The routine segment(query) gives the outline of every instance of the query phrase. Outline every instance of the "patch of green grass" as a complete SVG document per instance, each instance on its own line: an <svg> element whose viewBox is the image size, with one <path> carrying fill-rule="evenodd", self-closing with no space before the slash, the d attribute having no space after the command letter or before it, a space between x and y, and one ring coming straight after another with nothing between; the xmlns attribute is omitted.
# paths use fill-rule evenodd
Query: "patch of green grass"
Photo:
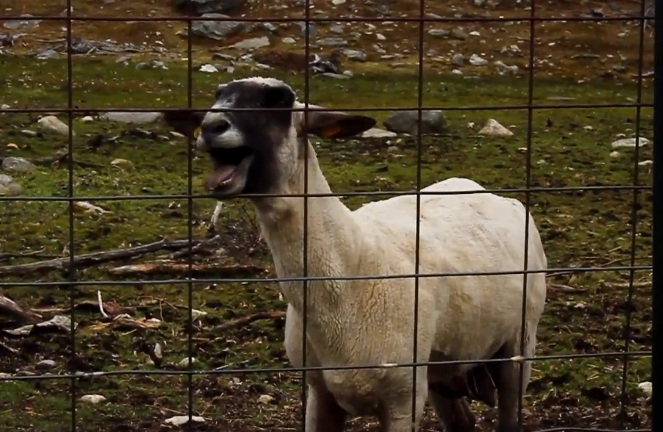
<svg viewBox="0 0 663 432"><path fill-rule="evenodd" d="M99 327L99 313L93 309L77 310L76 359L93 369L105 371L155 369L143 348L161 344L167 366L186 359L191 335L196 369L286 367L282 343L282 319L264 320L222 331L215 330L229 320L260 311L285 309L276 284L258 281L250 283L187 284L183 277L170 284L119 284L136 278L111 277L104 266L81 270L77 276L87 285L38 288L35 281L66 281L62 271L11 279L25 284L1 291L27 307L66 308L70 301L94 300L99 289L105 301L124 306L133 317L158 318L161 325L156 329ZM138 127L156 133L145 136L133 126L97 121L87 123L75 118L73 184L75 197L119 197L91 202L111 212L99 215L78 212L74 217L74 245L69 245L68 203L47 201L0 201L0 221L11 229L0 232L2 251L10 254L42 249L42 255L61 256L66 246L80 253L112 249L169 238L186 238L190 225L194 239L204 237L214 201L205 197L193 199L190 223L187 198L158 198L167 195L185 195L189 188L187 143L156 123ZM529 136L527 110L447 110L451 132L448 136L424 137L421 143L421 186L452 176L471 177L489 189L517 189L526 187L530 159L529 184L537 188L548 188L631 185L636 162L633 149L624 149L614 158L609 143L619 135L635 133L635 108L535 109ZM540 327L538 354L548 356L622 351L626 310L631 312L631 351L651 348L651 309L648 290L639 288L629 304L627 288L628 272L608 271L563 274L552 278L547 307ZM544 240L551 268L624 266L630 264L633 191L580 189L571 191L540 191L529 194L529 203ZM619 403L622 358L580 359L535 362L532 386L527 396L527 425L580 426L595 421L612 428ZM208 427L287 428L298 424L298 382L295 374L277 373L257 376L194 376L195 412L208 417ZM158 430L165 417L187 413L186 376L119 376L79 379L78 393L103 393L108 400L97 406L78 404L78 430ZM334 192L401 191L417 188L418 143L414 136L334 142L314 140L322 167ZM74 60L75 91L72 103L79 108L161 108L186 105L186 63L171 65L169 70L141 70L86 58ZM0 421L18 431L60 431L69 414L68 381L0 382ZM332 107L405 107L417 104L417 75L374 73L339 81L316 76L311 83L311 101ZM16 107L67 107L65 62L17 58L1 65L0 83L6 91L2 101ZM486 77L474 80L426 73L424 106L441 107L524 104L527 99L526 81L505 77ZM55 374L78 368L70 363L69 335L41 336L4 341L22 351L19 356L0 358L0 372L33 371L41 357L56 361ZM635 94L634 85L599 81L581 84L557 79L536 79L535 100L541 104L552 103L548 97L573 95L576 103L623 103ZM227 206L220 225L227 255L205 258L209 262L230 259L264 266L273 274L265 248L249 255L247 241L254 234L246 201L234 200ZM16 143L18 151L2 146L2 154L32 158L49 156L67 145L67 137L45 133L32 138L20 130L37 128L35 115L0 114L0 144ZM31 173L14 175L27 197L66 197L70 175L66 166L45 166ZM636 384L649 379L651 364L649 357L629 361L627 388L630 425L646 427L646 404ZM651 253L651 190L638 194L635 264L648 265ZM194 72L194 106L208 107L214 87L231 76ZM467 123L474 122L478 127L493 117L516 133L512 138L482 138ZM202 195L202 179L209 162L193 151L191 191ZM652 137L652 110L642 109L639 135ZM191 297L193 307L209 313L189 327L186 306ZM98 134L120 137L93 150L87 143ZM291 83L303 95L302 77L268 72ZM651 185L650 166L640 166L639 185ZM344 197L352 209L377 197ZM275 396L273 404L256 403L261 393ZM651 159L651 148L643 147L637 160ZM33 261L35 257L6 260L5 265ZM127 159L131 166L113 166L113 159ZM592 408L592 421L575 414ZM27 400L35 413L19 414ZM122 200L118 198L151 195L148 200ZM111 279L119 283L99 286L93 282ZM647 272L636 272L636 280L647 280ZM644 100L652 101L651 91L646 88ZM525 192L509 193L525 201ZM389 114L375 111L380 120Z"/></svg>

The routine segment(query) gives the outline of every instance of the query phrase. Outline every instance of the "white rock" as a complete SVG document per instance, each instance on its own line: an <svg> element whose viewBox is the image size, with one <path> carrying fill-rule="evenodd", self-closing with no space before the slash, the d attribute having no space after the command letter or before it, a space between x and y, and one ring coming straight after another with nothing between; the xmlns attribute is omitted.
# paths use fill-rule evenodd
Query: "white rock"
<svg viewBox="0 0 663 432"><path fill-rule="evenodd" d="M290 37L284 37L283 39L282 37L282 42L288 44L292 44L296 43L296 40L294 38Z"/></svg>
<svg viewBox="0 0 663 432"><path fill-rule="evenodd" d="M248 39L235 43L229 47L239 49L245 50L256 49L264 47L271 45L269 39L266 35L261 37Z"/></svg>
<svg viewBox="0 0 663 432"><path fill-rule="evenodd" d="M128 167L126 168L133 167L133 166L132 162L128 160L120 158L117 158L111 161L111 165L119 168Z"/></svg>
<svg viewBox="0 0 663 432"><path fill-rule="evenodd" d="M5 110L7 110L11 108L10 105L6 104L2 104L1 106L0 104L0 109Z"/></svg>
<svg viewBox="0 0 663 432"><path fill-rule="evenodd" d="M638 163L639 166L644 166L653 165L653 160L646 160Z"/></svg>
<svg viewBox="0 0 663 432"><path fill-rule="evenodd" d="M480 33L477 31L472 31L468 34L471 36L480 36Z"/></svg>
<svg viewBox="0 0 663 432"><path fill-rule="evenodd" d="M620 156L621 155L620 152L616 151L612 151L609 156L613 158L616 158Z"/></svg>
<svg viewBox="0 0 663 432"><path fill-rule="evenodd" d="M387 39L386 38L383 34L378 33L377 32L376 37L379 41L383 41Z"/></svg>
<svg viewBox="0 0 663 432"><path fill-rule="evenodd" d="M180 366L184 367L188 367L189 363L189 358L184 358L177 364ZM191 364L195 363L196 362L196 358L195 357L191 357Z"/></svg>
<svg viewBox="0 0 663 432"><path fill-rule="evenodd" d="M94 121L94 118L91 116L85 116L80 119L81 122L85 122L86 123Z"/></svg>
<svg viewBox="0 0 663 432"><path fill-rule="evenodd" d="M267 404L271 403L274 399L272 396L265 394L264 394L260 396L257 401L262 404Z"/></svg>
<svg viewBox="0 0 663 432"><path fill-rule="evenodd" d="M510 130L503 126L498 122L494 119L488 119L488 120L481 130L477 134L488 136L505 137L509 137L515 135Z"/></svg>
<svg viewBox="0 0 663 432"><path fill-rule="evenodd" d="M93 404L97 404L101 402L106 400L106 399L103 395L93 394L88 394L90 395L85 395L81 396L80 400L84 402L87 402Z"/></svg>
<svg viewBox="0 0 663 432"><path fill-rule="evenodd" d="M194 309L192 309L192 320L195 320L207 315L207 312Z"/></svg>
<svg viewBox="0 0 663 432"><path fill-rule="evenodd" d="M370 129L365 131L361 136L364 138L386 138L393 137L397 136L397 133L378 128L372 128Z"/></svg>
<svg viewBox="0 0 663 432"><path fill-rule="evenodd" d="M636 148L636 138L623 138L612 142L611 145L613 149L620 148ZM639 137L639 147L643 147L651 143L649 139L643 137Z"/></svg>
<svg viewBox="0 0 663 432"><path fill-rule="evenodd" d="M457 69L453 69L451 72L452 74L457 75L461 75L463 74L461 70Z"/></svg>
<svg viewBox="0 0 663 432"><path fill-rule="evenodd" d="M59 133L65 135L69 134L69 129L68 125L64 123L54 116L45 116L38 120L38 123L41 128L48 131Z"/></svg>
<svg viewBox="0 0 663 432"><path fill-rule="evenodd" d="M202 423L206 422L204 418L199 416L193 416L189 417L188 415L186 416L174 416L165 420L164 423L171 424L176 426L180 426L185 424L189 422L189 418L193 421L192 422Z"/></svg>
<svg viewBox="0 0 663 432"><path fill-rule="evenodd" d="M651 396L652 394L652 384L653 383L645 381L647 382L642 382L638 384L638 388L644 392L647 396Z"/></svg>
<svg viewBox="0 0 663 432"><path fill-rule="evenodd" d="M214 73L218 72L218 70L214 65L208 64L204 64L203 66L202 64L199 70L201 72L210 73Z"/></svg>
<svg viewBox="0 0 663 432"><path fill-rule="evenodd" d="M346 0L332 0L332 4L335 5L339 5L344 4Z"/></svg>
<svg viewBox="0 0 663 432"><path fill-rule="evenodd" d="M488 62L487 60L475 54L472 54L469 60L470 64L474 66L481 66L487 64Z"/></svg>

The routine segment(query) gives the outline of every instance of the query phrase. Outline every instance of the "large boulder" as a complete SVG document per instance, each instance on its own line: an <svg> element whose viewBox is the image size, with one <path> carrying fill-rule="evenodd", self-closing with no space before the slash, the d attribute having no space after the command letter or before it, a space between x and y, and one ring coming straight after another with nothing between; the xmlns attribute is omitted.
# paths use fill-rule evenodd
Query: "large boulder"
<svg viewBox="0 0 663 432"><path fill-rule="evenodd" d="M243 22L231 21L218 21L205 20L201 21L196 21L192 22L191 29L192 34L217 40L222 40L228 37L238 34L244 30L245 26ZM214 13L207 13L202 15L202 17L217 18L228 18L228 16Z"/></svg>
<svg viewBox="0 0 663 432"><path fill-rule="evenodd" d="M387 130L397 133L407 133L412 135L416 135L418 131L418 110L406 110L404 111L397 111L390 115L383 123ZM430 110L421 112L421 134L442 133L447 132L447 120L442 110Z"/></svg>

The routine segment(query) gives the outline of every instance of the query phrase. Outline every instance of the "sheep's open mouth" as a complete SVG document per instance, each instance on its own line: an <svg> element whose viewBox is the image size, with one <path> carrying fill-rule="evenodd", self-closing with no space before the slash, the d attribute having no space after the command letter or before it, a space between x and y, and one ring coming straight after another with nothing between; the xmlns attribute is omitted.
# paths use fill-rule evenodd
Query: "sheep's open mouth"
<svg viewBox="0 0 663 432"><path fill-rule="evenodd" d="M208 191L236 193L242 191L234 189L242 189L246 180L248 170L253 158L253 151L248 147L243 146L234 148L218 148L210 150L209 153L213 163L213 170L207 177L205 185Z"/></svg>

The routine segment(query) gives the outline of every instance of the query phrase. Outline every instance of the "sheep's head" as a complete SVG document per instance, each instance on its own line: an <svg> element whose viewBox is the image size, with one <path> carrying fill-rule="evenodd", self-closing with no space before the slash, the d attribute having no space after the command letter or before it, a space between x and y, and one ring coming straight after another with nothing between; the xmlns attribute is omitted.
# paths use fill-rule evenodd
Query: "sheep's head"
<svg viewBox="0 0 663 432"><path fill-rule="evenodd" d="M296 172L303 159L305 141L304 134L308 133L327 138L349 137L369 129L377 123L372 117L332 111L310 111L304 123L304 112L293 109L304 109L304 104L297 102L295 92L286 84L273 78L246 78L222 84L217 89L212 110L206 113L202 119L196 143L198 149L209 153L213 167L205 182L206 189L218 197L227 197L241 193L261 194L279 192L279 186Z"/></svg>

